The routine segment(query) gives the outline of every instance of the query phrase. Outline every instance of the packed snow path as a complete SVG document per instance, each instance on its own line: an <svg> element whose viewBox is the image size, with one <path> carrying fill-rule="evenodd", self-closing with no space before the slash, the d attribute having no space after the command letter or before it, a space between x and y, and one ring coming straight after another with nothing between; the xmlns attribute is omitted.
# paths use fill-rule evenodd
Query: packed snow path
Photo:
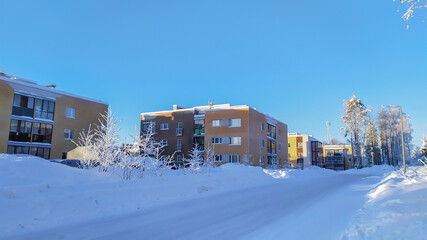
<svg viewBox="0 0 427 240"><path fill-rule="evenodd" d="M361 174L340 174L301 181L285 181L253 188L248 188L225 193L169 203L164 205L140 209L134 212L80 222L73 224L58 226L51 228L8 237L5 239L154 239L322 239L339 239L348 225L350 219L365 202L365 194L371 189L372 185L381 181L380 177Z"/></svg>

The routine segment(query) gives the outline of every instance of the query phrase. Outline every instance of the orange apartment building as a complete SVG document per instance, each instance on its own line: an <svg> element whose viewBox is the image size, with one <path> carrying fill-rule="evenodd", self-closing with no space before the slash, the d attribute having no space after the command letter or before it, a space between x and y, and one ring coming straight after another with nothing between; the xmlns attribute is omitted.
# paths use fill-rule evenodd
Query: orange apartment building
<svg viewBox="0 0 427 240"><path fill-rule="evenodd" d="M66 158L68 152L76 147L72 140L77 141L80 132L91 124L97 123L101 113L107 112L108 106L106 103L99 101L56 90L54 85L43 86L31 81L7 75L6 73L0 71L0 153L19 154L30 154L42 157L48 159L55 159Z"/></svg>
<svg viewBox="0 0 427 240"><path fill-rule="evenodd" d="M151 127L155 133L154 138L164 146L164 155L174 155L174 160L177 165L180 165L184 159L189 157L189 153L196 143L205 153L208 147L214 151L216 161L224 163L229 162L237 163L242 162L244 156L246 156L252 166L273 167L281 167L286 166L288 161L287 136L287 125L246 105L235 106L228 104L223 104L219 105L209 104L211 105L186 108L174 105L172 110L164 111L141 113L141 134L145 133Z"/></svg>

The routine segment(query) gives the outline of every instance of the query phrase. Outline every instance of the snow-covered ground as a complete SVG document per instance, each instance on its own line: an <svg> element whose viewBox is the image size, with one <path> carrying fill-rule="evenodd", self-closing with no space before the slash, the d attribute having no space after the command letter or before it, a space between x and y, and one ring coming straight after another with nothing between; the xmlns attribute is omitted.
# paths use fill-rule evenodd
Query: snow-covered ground
<svg viewBox="0 0 427 240"><path fill-rule="evenodd" d="M99 173L97 169L81 170L35 157L0 154L0 239L177 239L427 239L427 169L423 167L409 167L407 177L387 166L378 166L366 169L337 172L314 167L303 170L264 170L260 168L231 164L227 164L208 172L184 175L181 171L170 171L162 176L146 176L123 182L117 175L109 173Z"/></svg>

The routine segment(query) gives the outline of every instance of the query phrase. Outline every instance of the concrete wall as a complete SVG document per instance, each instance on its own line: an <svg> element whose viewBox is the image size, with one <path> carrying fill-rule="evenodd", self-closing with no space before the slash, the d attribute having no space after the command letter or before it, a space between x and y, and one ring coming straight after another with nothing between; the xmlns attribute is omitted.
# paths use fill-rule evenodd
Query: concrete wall
<svg viewBox="0 0 427 240"><path fill-rule="evenodd" d="M14 89L8 84L5 82L0 80L0 153L5 153L7 152L7 148L9 136L11 116L12 110L14 93Z"/></svg>

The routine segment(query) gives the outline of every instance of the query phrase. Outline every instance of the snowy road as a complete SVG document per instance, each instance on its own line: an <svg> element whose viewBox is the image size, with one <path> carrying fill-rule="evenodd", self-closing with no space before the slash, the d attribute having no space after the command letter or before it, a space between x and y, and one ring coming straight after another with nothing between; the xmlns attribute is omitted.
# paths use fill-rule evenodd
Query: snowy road
<svg viewBox="0 0 427 240"><path fill-rule="evenodd" d="M379 181L380 177L358 174L341 174L302 181L284 181L279 183L193 199L140 210L135 212L97 219L79 223L55 227L36 232L30 232L23 235L10 236L4 239L154 239L301 239L338 239L347 226L350 219L366 200L365 195L369 190L371 185Z"/></svg>

